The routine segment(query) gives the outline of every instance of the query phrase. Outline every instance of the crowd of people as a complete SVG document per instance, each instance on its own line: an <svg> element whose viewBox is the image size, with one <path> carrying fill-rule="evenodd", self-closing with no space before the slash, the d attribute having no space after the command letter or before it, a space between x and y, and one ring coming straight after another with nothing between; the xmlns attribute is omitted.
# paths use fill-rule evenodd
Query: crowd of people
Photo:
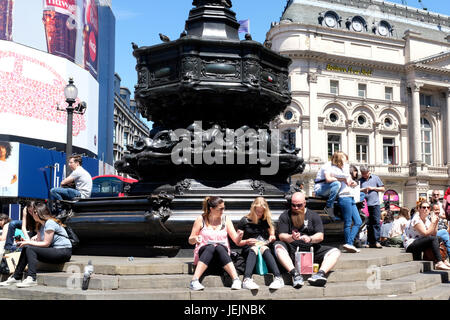
<svg viewBox="0 0 450 320"><path fill-rule="evenodd" d="M0 257L5 252L9 252L20 251L20 257L13 273L6 281L0 282L0 286L6 286L15 285L20 288L29 287L37 285L36 276L38 261L50 263L63 263L69 261L72 255L72 245L65 229L65 225L53 216L47 204L43 202L37 202L29 201L23 210L23 220L19 220L11 221L8 215L0 214L0 225L4 230L0 239ZM15 232L17 228L21 229L23 237L18 238L15 242Z"/></svg>
<svg viewBox="0 0 450 320"><path fill-rule="evenodd" d="M68 164L71 170L71 174L61 182L61 187L51 188L49 202L39 202L29 201L22 210L22 220L12 220L7 214L0 214L0 227L2 231L0 238L0 257L9 253L20 251L20 257L13 274L6 281L0 282L0 286L8 286L14 284L18 287L28 287L36 285L36 269L38 261L57 264L69 261L72 255L72 245L64 225L59 219L55 218L55 212L52 208L56 202L63 200L72 200L76 198L89 198L92 188L92 177L82 166L82 156L74 155L69 158Z"/></svg>
<svg viewBox="0 0 450 320"><path fill-rule="evenodd" d="M306 208L306 197L302 187L303 183L296 183L291 189L288 197L289 207L279 217L276 231L272 221L271 212L267 201L262 197L257 197L252 204L247 215L242 218L235 229L230 219L224 214L225 202L219 197L207 197L204 201L203 214L195 221L189 240L190 245L195 245L194 254L194 264L196 268L190 284L190 290L204 290L200 280L212 261L216 259L233 280L231 289L235 290L242 289L256 290L260 287L252 279L258 259L263 259L268 269L274 276L269 288L275 290L284 287L284 282L281 272L287 272L292 278L292 287L301 288L305 281L296 264L295 255L296 251L307 252L312 250L315 264L319 264L319 270L313 273L307 280L311 286L326 286L327 276L339 259L342 251L335 247L323 245L324 237L324 230L321 217L317 212ZM341 151L332 155L331 160L324 164L317 174L315 181L315 196L323 197L326 202L324 212L335 220L342 219L344 223L344 242L342 246L343 252L359 254L360 250L355 245L359 239L363 222L360 213L363 202L368 214L365 222L367 230L367 243L364 247L382 249L384 245L402 247L416 259L421 259L426 251L430 251L437 270L450 270L450 264L447 259L450 253L449 227L450 197L450 188L446 191L443 204L439 201L441 193L437 190L433 191L431 200L419 199L415 208L402 207L399 212L381 209L379 193L386 191L383 182L365 166L358 168L349 165L347 155ZM242 248L241 253L245 260L245 269L242 283L230 256L231 249L228 237L238 246ZM441 242L445 245L448 254L442 255Z"/></svg>
<svg viewBox="0 0 450 320"><path fill-rule="evenodd" d="M327 281L326 275L335 265L341 253L337 248L322 245L321 243L324 239L324 231L321 218L317 212L306 208L306 199L304 193L295 191L290 200L290 208L284 211L278 219L278 241L276 235L276 231L272 221L271 212L266 199L258 196L253 202L250 208L250 212L240 220L236 231L231 219L224 214L225 202L222 198L214 196L205 198L203 208L203 214L196 219L189 237L189 244L195 245L194 254L194 263L196 267L190 285L190 289L195 291L204 289L200 279L215 257L232 279L231 289L238 290L242 288L256 291L259 287L252 279L258 256L263 258L268 270L275 276L268 288L275 290L282 288L285 284L281 274L280 266L292 276L293 287L300 288L304 285L304 277L294 265L296 251L313 251L314 262L320 265L319 271L307 279L311 286L324 286ZM230 255L231 248L228 237L238 246L242 248L241 253L245 260L245 269L243 282L241 282Z"/></svg>
<svg viewBox="0 0 450 320"><path fill-rule="evenodd" d="M301 288L305 282L296 262L296 252L313 252L313 262L319 265L318 271L313 273L307 280L310 285L324 287L327 282L327 276L337 262L342 251L335 247L324 245L324 229L320 215L306 207L306 198L302 182L297 182L291 189L288 198L289 207L279 217L276 229L268 202L263 196L257 197L250 206L248 214L242 217L236 229L231 219L225 214L225 201L220 197L212 196L205 198L203 204L203 214L195 220L188 241L194 247L194 260L195 270L189 286L191 290L204 290L201 278L212 263L218 264L232 279L231 289L235 290L242 289L256 290L260 287L253 279L254 272L263 262L266 272L273 273L273 280L268 287L274 291L285 286L281 273L285 272L291 275L293 288ZM358 168L349 164L347 154L338 151L318 171L315 181L315 196L325 198L324 212L334 220L342 219L344 236L343 251L349 253L359 253L361 229L364 223L367 229L367 247L382 249L384 245L402 247L416 259L422 259L423 253L430 251L437 270L450 270L450 263L446 260L450 253L449 225L450 211L450 188L445 192L443 202L440 201L440 190L433 190L431 199L420 198L415 208L401 207L398 213L380 209L379 193L385 191L383 182L365 166ZM47 203L30 201L22 211L22 220L11 220L8 215L0 214L0 227L3 231L0 237L0 256L7 252L21 251L20 258L13 274L5 282L0 282L0 286L14 285L25 287L36 285L36 262L61 263L71 260L72 246L63 223L54 217ZM73 173L61 183L66 188L52 188L50 200L57 201L89 197L92 187L92 178L82 166L81 156L73 156L68 163ZM245 262L242 282L232 259L229 238L241 249L240 254ZM361 210L364 205L368 216L363 223ZM75 188L67 187L73 183ZM445 252L440 248L445 245Z"/></svg>

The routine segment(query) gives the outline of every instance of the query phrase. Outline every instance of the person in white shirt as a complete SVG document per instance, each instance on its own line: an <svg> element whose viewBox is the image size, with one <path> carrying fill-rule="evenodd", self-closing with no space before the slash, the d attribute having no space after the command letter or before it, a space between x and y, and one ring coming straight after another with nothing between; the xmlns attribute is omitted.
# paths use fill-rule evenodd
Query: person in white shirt
<svg viewBox="0 0 450 320"><path fill-rule="evenodd" d="M338 203L342 213L342 217L344 221L344 238L345 242L342 249L349 253L357 253L361 251L354 246L355 239L359 232L359 228L363 224L356 205L356 195L359 199L359 189L354 189L359 186L357 182L352 179L348 162L348 156L342 152L337 152L332 157L331 161L333 165L332 168L331 173L335 178L339 179L340 187L338 194Z"/></svg>
<svg viewBox="0 0 450 320"><path fill-rule="evenodd" d="M439 217L433 213L430 215L430 204L425 200L421 200L419 207L419 211L411 220L405 230L403 240L405 249L407 253L412 253L414 260L421 260L422 254L426 249L431 248L436 261L435 268L438 270L450 270L450 264L442 258L439 247L439 241L436 235L438 225Z"/></svg>
<svg viewBox="0 0 450 320"><path fill-rule="evenodd" d="M70 175L61 182L62 187L56 188L52 188L50 192L51 199L56 200L72 200L75 198L86 198L90 197L92 189L92 178L90 174L82 166L82 160L81 156L77 155L69 158L69 166L72 171ZM74 184L75 184L75 188L63 187Z"/></svg>
<svg viewBox="0 0 450 320"><path fill-rule="evenodd" d="M338 196L339 192L341 188L341 181L346 181L346 178L342 176L341 169L337 167L333 163L333 158L340 157L347 157L345 153L338 151L333 154L331 161L327 162L321 167L316 176L314 190L316 196L323 197L327 197L326 206L323 211L333 219L335 219L334 208L334 203ZM347 166L347 172L348 170L348 164Z"/></svg>
<svg viewBox="0 0 450 320"><path fill-rule="evenodd" d="M409 209L405 207L401 207L399 212L398 214L394 214L394 220L392 224L392 226L388 235L388 244L394 246L402 245L402 235L404 232L408 223L410 216Z"/></svg>

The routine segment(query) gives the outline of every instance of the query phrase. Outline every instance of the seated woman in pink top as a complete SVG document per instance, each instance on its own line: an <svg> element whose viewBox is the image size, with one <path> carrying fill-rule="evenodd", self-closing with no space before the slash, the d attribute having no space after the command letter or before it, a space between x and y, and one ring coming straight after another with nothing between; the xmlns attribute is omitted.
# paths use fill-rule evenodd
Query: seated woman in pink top
<svg viewBox="0 0 450 320"><path fill-rule="evenodd" d="M194 259L195 271L190 285L190 289L196 291L205 289L199 281L200 277L205 272L214 256L217 256L224 269L230 276L233 281L231 289L236 290L241 289L242 285L230 256L230 246L228 240L228 235L238 245L242 239L243 234L242 230L236 231L231 220L223 214L225 207L224 200L219 197L211 196L204 199L203 204L203 214L195 220L189 239L189 243L196 246L194 250Z"/></svg>

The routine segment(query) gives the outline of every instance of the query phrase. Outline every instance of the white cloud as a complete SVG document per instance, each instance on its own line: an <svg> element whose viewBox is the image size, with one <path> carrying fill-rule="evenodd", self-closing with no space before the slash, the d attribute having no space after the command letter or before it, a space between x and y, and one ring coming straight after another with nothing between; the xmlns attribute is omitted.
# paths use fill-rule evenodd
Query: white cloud
<svg viewBox="0 0 450 320"><path fill-rule="evenodd" d="M121 20L121 21L125 20L129 20L137 17L141 15L141 13L140 12L132 11L124 9L117 9L119 10L114 10L114 14L116 18L116 20Z"/></svg>

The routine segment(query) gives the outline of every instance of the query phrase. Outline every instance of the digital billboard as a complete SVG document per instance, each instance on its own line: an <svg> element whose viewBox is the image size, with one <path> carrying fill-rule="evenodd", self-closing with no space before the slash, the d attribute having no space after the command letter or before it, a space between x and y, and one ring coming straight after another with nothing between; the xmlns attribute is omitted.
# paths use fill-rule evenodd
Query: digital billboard
<svg viewBox="0 0 450 320"><path fill-rule="evenodd" d="M98 155L98 105L99 87L98 83L89 72L66 59L8 41L0 40L0 134L17 136L66 144L67 116L64 89L68 82L69 77L73 78L78 90L77 103L84 101L88 104L85 114L74 114L73 121L73 145Z"/></svg>
<svg viewBox="0 0 450 320"><path fill-rule="evenodd" d="M12 143L4 141L0 141L0 197L18 197L19 163L19 143Z"/></svg>
<svg viewBox="0 0 450 320"><path fill-rule="evenodd" d="M95 0L0 0L0 40L11 41L22 44L65 58L87 70L97 79L98 73L98 48L99 22L98 7Z"/></svg>

